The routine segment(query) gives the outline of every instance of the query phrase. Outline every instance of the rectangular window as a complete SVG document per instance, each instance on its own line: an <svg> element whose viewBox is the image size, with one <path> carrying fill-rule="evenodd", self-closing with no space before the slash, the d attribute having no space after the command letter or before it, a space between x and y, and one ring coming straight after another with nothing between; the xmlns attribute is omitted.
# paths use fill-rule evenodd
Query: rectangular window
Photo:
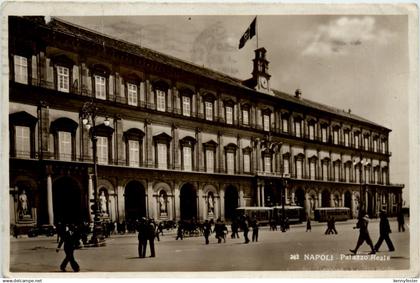
<svg viewBox="0 0 420 283"><path fill-rule="evenodd" d="M65 67L59 66L57 66L57 90L63 92L69 92L69 69Z"/></svg>
<svg viewBox="0 0 420 283"><path fill-rule="evenodd" d="M299 160L296 160L296 176L299 180L300 179L303 177L303 163L301 159L297 159Z"/></svg>
<svg viewBox="0 0 420 283"><path fill-rule="evenodd" d="M96 75L94 76L95 84L95 97L99 99L105 100L106 98L106 81L105 77L104 77Z"/></svg>
<svg viewBox="0 0 420 283"><path fill-rule="evenodd" d="M382 141L381 145L382 149L382 153L385 153L386 149L386 145L385 141Z"/></svg>
<svg viewBox="0 0 420 283"><path fill-rule="evenodd" d="M339 164L335 164L334 169L334 175L335 181L339 181L339 176L340 178L339 173Z"/></svg>
<svg viewBox="0 0 420 283"><path fill-rule="evenodd" d="M264 131L270 131L270 116L268 115L263 115L263 127Z"/></svg>
<svg viewBox="0 0 420 283"><path fill-rule="evenodd" d="M249 153L245 153L243 156L244 168L245 169L243 169L245 173L250 173L251 171L250 155Z"/></svg>
<svg viewBox="0 0 420 283"><path fill-rule="evenodd" d="M139 160L140 156L139 147L139 141L130 140L128 141L129 151L129 165L131 166L138 167L140 164Z"/></svg>
<svg viewBox="0 0 420 283"><path fill-rule="evenodd" d="M382 182L385 184L387 184L387 172L384 168L382 171Z"/></svg>
<svg viewBox="0 0 420 283"><path fill-rule="evenodd" d="M205 119L211 121L213 120L213 104L212 102L206 101L205 104Z"/></svg>
<svg viewBox="0 0 420 283"><path fill-rule="evenodd" d="M297 137L301 137L301 121L296 121L295 124L295 136Z"/></svg>
<svg viewBox="0 0 420 283"><path fill-rule="evenodd" d="M235 174L235 154L232 152L228 152L226 155L227 174Z"/></svg>
<svg viewBox="0 0 420 283"><path fill-rule="evenodd" d="M138 104L137 86L138 85L136 85L129 83L128 82L127 86L128 104L133 106L137 106Z"/></svg>
<svg viewBox="0 0 420 283"><path fill-rule="evenodd" d="M166 110L166 93L162 90L156 90L157 108L158 111L162 111L165 112Z"/></svg>
<svg viewBox="0 0 420 283"><path fill-rule="evenodd" d="M187 171L192 171L192 151L191 147L187 146L184 146L183 149L183 160L184 170Z"/></svg>
<svg viewBox="0 0 420 283"><path fill-rule="evenodd" d="M108 151L108 138L106 137L98 136L97 139L97 149L98 163L101 164L108 164L108 156L109 158Z"/></svg>
<svg viewBox="0 0 420 283"><path fill-rule="evenodd" d="M359 148L359 136L356 134L354 137L354 142L355 144L354 143L355 148Z"/></svg>
<svg viewBox="0 0 420 283"><path fill-rule="evenodd" d="M310 164L310 178L311 180L315 180L316 176L316 163L315 161L311 161Z"/></svg>
<svg viewBox="0 0 420 283"><path fill-rule="evenodd" d="M15 82L21 83L24 84L28 84L28 65L27 58L20 56L15 55L14 58L14 74Z"/></svg>
<svg viewBox="0 0 420 283"><path fill-rule="evenodd" d="M322 166L323 176L323 180L326 181L328 180L328 165L325 161Z"/></svg>
<svg viewBox="0 0 420 283"><path fill-rule="evenodd" d="M322 127L321 130L321 134L322 142L327 142L327 129L326 127Z"/></svg>
<svg viewBox="0 0 420 283"><path fill-rule="evenodd" d="M334 144L338 144L339 143L338 138L339 133L338 130L334 130L333 133L333 142Z"/></svg>
<svg viewBox="0 0 420 283"><path fill-rule="evenodd" d="M361 183L360 175L360 171L358 167L355 167L355 178L356 182Z"/></svg>
<svg viewBox="0 0 420 283"><path fill-rule="evenodd" d="M16 153L16 157L25 158L29 158L30 156L30 128L28 127L20 126L16 126L15 129L15 133Z"/></svg>
<svg viewBox="0 0 420 283"><path fill-rule="evenodd" d="M271 157L270 155L266 155L264 158L264 172L267 173L271 173Z"/></svg>
<svg viewBox="0 0 420 283"><path fill-rule="evenodd" d="M249 110L247 109L243 109L242 112L243 124L245 125L249 125Z"/></svg>
<svg viewBox="0 0 420 283"><path fill-rule="evenodd" d="M206 172L211 173L215 172L214 171L214 151L212 150L206 150Z"/></svg>
<svg viewBox="0 0 420 283"><path fill-rule="evenodd" d="M282 119L282 128L283 132L287 133L288 131L288 119Z"/></svg>
<svg viewBox="0 0 420 283"><path fill-rule="evenodd" d="M286 174L290 174L289 161L288 159L284 159L283 162L283 166L284 168L283 171L284 169L283 173Z"/></svg>
<svg viewBox="0 0 420 283"><path fill-rule="evenodd" d="M364 146L365 150L368 150L369 148L369 139L370 138L366 137L364 139Z"/></svg>
<svg viewBox="0 0 420 283"><path fill-rule="evenodd" d="M377 152L378 150L378 141L376 138L374 141L373 147L374 146L373 150L375 151L373 152Z"/></svg>
<svg viewBox="0 0 420 283"><path fill-rule="evenodd" d="M379 181L379 171L380 170L376 169L374 171L374 183L378 183Z"/></svg>
<svg viewBox="0 0 420 283"><path fill-rule="evenodd" d="M157 146L158 169L168 169L168 165L167 163L168 159L167 152L167 145L162 143L158 143Z"/></svg>
<svg viewBox="0 0 420 283"><path fill-rule="evenodd" d="M183 111L183 115L189 117L191 116L191 101L190 97L186 96L183 96L182 99L183 106L182 111Z"/></svg>
<svg viewBox="0 0 420 283"><path fill-rule="evenodd" d="M309 125L309 138L310 140L314 140L315 134L315 129L314 125Z"/></svg>
<svg viewBox="0 0 420 283"><path fill-rule="evenodd" d="M233 108L229 106L227 106L226 109L226 123L232 125L233 123Z"/></svg>
<svg viewBox="0 0 420 283"><path fill-rule="evenodd" d="M72 144L71 133L69 132L64 132L60 131L58 134L59 144L59 159L62 160L67 160L67 161L71 160L72 156Z"/></svg>
<svg viewBox="0 0 420 283"><path fill-rule="evenodd" d="M348 182L350 181L350 166L346 166L345 169L345 181Z"/></svg>
<svg viewBox="0 0 420 283"><path fill-rule="evenodd" d="M349 146L349 132L345 132L344 135L344 140L345 146Z"/></svg>

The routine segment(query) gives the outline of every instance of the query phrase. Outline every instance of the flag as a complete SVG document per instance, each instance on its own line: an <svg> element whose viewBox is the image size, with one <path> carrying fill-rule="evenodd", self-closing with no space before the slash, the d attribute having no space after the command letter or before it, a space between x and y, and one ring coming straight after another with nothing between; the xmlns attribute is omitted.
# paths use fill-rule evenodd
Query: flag
<svg viewBox="0 0 420 283"><path fill-rule="evenodd" d="M256 16L250 25L241 38L239 44L239 49L241 49L246 43L249 39L253 39L252 38L256 33Z"/></svg>

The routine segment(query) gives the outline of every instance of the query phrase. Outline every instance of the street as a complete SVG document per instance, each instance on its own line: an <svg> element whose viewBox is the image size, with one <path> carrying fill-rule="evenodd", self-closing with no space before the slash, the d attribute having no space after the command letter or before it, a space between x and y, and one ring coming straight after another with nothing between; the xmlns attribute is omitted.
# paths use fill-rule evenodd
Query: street
<svg viewBox="0 0 420 283"><path fill-rule="evenodd" d="M358 236L358 230L353 228L355 221L349 221L337 224L338 235L325 235L326 224L313 223L312 232L305 232L306 225L292 225L290 230L284 233L280 231L269 231L268 227L261 227L259 233L259 242L255 243L244 244L243 233L240 239L231 239L229 233L226 243L217 244L214 234L210 234L210 245L204 245L204 237L193 237L182 240L175 240L175 231L169 232L165 231L159 242L155 240L156 252L156 257L139 259L137 253L137 235L133 234L119 235L113 235L107 239L106 247L94 248L83 248L75 251L75 257L81 268L81 272L101 272L184 271L270 271L293 270L374 270L409 269L409 228L403 233L398 232L396 221L392 218L390 222L393 232L390 236L396 248L396 252L389 252L384 241L379 252L375 256L368 255L370 249L365 242L358 251L359 256L351 256L349 249L354 249ZM17 239L11 238L10 272L59 272L59 266L65 255L62 249L56 254L56 237L49 238L45 237L31 238L22 237ZM375 245L379 234L379 220L372 220L369 225L369 229L372 240ZM151 255L148 248L146 256ZM251 240L252 230L248 236ZM66 271L71 271L70 265Z"/></svg>

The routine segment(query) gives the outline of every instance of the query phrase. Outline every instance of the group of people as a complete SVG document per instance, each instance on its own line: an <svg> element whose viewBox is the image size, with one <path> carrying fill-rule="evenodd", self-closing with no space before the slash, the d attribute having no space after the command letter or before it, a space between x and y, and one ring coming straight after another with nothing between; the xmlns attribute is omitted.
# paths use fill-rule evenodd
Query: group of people
<svg viewBox="0 0 420 283"><path fill-rule="evenodd" d="M146 257L147 244L149 243L150 251L150 257L155 257L156 255L154 242L156 237L159 239L160 232L157 225L153 219L147 219L143 217L137 223L136 228L138 232L138 255L141 259Z"/></svg>

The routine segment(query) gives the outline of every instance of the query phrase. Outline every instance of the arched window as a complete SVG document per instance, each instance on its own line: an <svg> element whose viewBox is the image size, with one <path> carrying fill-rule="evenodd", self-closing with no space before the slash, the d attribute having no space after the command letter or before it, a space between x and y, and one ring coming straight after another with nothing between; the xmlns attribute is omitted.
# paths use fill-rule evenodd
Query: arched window
<svg viewBox="0 0 420 283"><path fill-rule="evenodd" d="M69 161L70 160L75 160L76 154L76 131L78 127L78 123L68 118L63 118L56 119L52 124L51 122L50 131L53 135L54 139L54 151L56 159Z"/></svg>
<svg viewBox="0 0 420 283"><path fill-rule="evenodd" d="M206 172L210 173L214 173L215 171L215 164L216 162L215 157L216 149L218 145L215 141L211 140L211 141L204 143L203 146L205 158Z"/></svg>
<svg viewBox="0 0 420 283"><path fill-rule="evenodd" d="M333 129L333 144L335 144L336 145L340 143L339 133L340 129L340 127L339 126L335 126Z"/></svg>
<svg viewBox="0 0 420 283"><path fill-rule="evenodd" d="M288 133L289 131L289 114L287 113L283 113L281 114L282 128L282 132L284 133Z"/></svg>
<svg viewBox="0 0 420 283"><path fill-rule="evenodd" d="M300 179L304 178L304 165L303 160L304 162L304 155L302 154L300 154L295 157L295 158L296 178Z"/></svg>
<svg viewBox="0 0 420 283"><path fill-rule="evenodd" d="M333 167L334 165L334 181L341 181L341 176L340 172L341 166L341 162L342 161L338 160L336 162L335 160Z"/></svg>
<svg viewBox="0 0 420 283"><path fill-rule="evenodd" d="M196 141L193 137L187 136L180 140L180 143L182 155L181 159L182 169L186 171L192 171L194 167L194 157L193 159L194 153L194 148Z"/></svg>
<svg viewBox="0 0 420 283"><path fill-rule="evenodd" d="M283 174L285 175L289 175L290 173L290 153L286 153L284 154L283 155Z"/></svg>
<svg viewBox="0 0 420 283"><path fill-rule="evenodd" d="M295 136L298 137L302 137L302 118L300 116L296 116L298 117L295 117L294 122L294 126Z"/></svg>
<svg viewBox="0 0 420 283"><path fill-rule="evenodd" d="M315 133L315 127L316 121L312 119L308 121L308 136L310 140L314 140L316 136Z"/></svg>
<svg viewBox="0 0 420 283"><path fill-rule="evenodd" d="M123 133L125 134L123 136L126 146L126 164L129 166L138 167L143 165L143 142L144 132L139 129L135 128L132 128Z"/></svg>
<svg viewBox="0 0 420 283"><path fill-rule="evenodd" d="M232 143L226 146L225 147L225 151L226 169L226 173L229 174L235 174L236 170L236 164L235 159L236 161L236 155L237 145L236 145Z"/></svg>
<svg viewBox="0 0 420 283"><path fill-rule="evenodd" d="M10 157L27 158L35 158L35 127L37 123L38 119L35 117L24 111L9 114L10 145Z"/></svg>
<svg viewBox="0 0 420 283"><path fill-rule="evenodd" d="M329 172L330 160L328 158L324 158L321 162L322 166L322 180L324 181L328 181L330 179Z"/></svg>
<svg viewBox="0 0 420 283"><path fill-rule="evenodd" d="M322 124L321 125L321 141L325 143L328 142L328 124L324 123Z"/></svg>
<svg viewBox="0 0 420 283"><path fill-rule="evenodd" d="M311 180L315 180L317 179L316 172L317 157L314 156L309 159L309 176Z"/></svg>
<svg viewBox="0 0 420 283"><path fill-rule="evenodd" d="M155 163L157 168L162 169L169 169L170 167L169 161L170 159L170 142L172 138L172 137L165 133L160 134L153 137L155 146Z"/></svg>
<svg viewBox="0 0 420 283"><path fill-rule="evenodd" d="M350 131L349 129L345 129L344 132L344 144L346 147L350 146Z"/></svg>

